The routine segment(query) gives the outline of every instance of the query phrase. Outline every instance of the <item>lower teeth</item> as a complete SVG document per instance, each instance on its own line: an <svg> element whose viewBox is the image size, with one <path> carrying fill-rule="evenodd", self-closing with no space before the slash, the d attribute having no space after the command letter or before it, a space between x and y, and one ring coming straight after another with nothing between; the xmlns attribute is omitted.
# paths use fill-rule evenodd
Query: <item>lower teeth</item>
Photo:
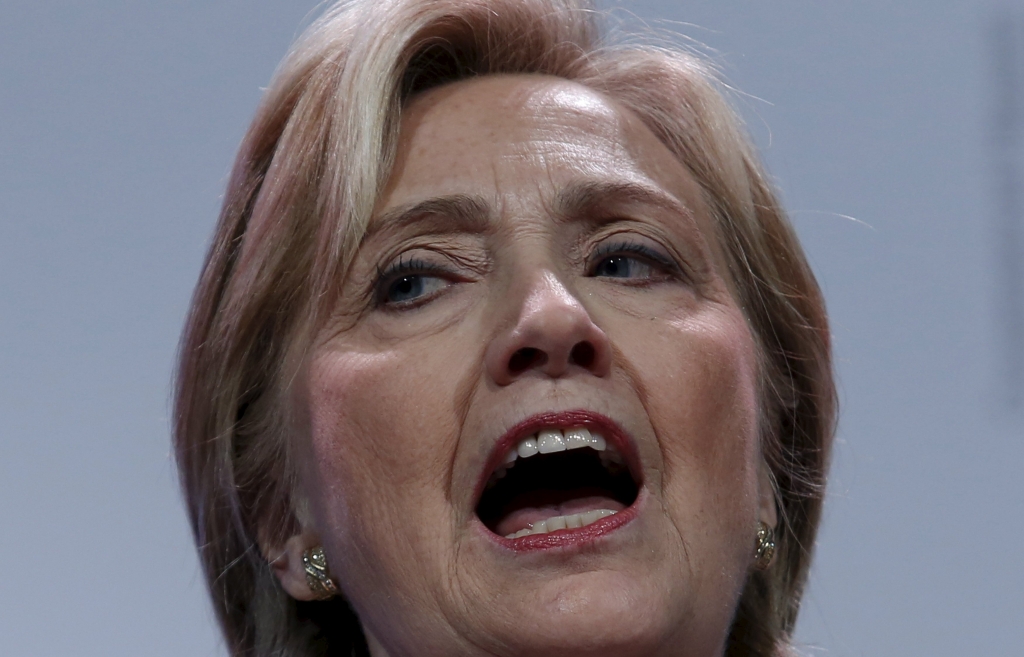
<svg viewBox="0 0 1024 657"><path fill-rule="evenodd" d="M528 527L506 536L507 540L535 534L543 534L562 529L574 529L584 527L608 516L613 515L617 512L609 509L599 509L582 513L563 516L557 516L536 522Z"/></svg>

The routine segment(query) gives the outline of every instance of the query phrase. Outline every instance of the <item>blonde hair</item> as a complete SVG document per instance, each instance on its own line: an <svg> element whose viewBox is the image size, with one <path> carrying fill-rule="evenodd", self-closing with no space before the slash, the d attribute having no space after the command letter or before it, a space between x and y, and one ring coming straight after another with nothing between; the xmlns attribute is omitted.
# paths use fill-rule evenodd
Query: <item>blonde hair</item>
<svg viewBox="0 0 1024 657"><path fill-rule="evenodd" d="M598 17L583 0L365 0L334 5L307 31L288 54L265 94L235 162L215 236L198 283L183 336L176 386L175 449L196 543L226 641L233 655L305 657L364 653L359 621L344 601L297 603L281 590L259 546L279 544L305 524L304 502L298 496L286 430L289 422L288 384L296 363L328 311L391 168L402 105L417 92L452 81L489 74L543 74L573 80L609 96L634 112L695 176L711 210L739 301L760 348L762 364L762 452L774 479L780 520L776 561L768 571L752 573L741 598L726 646L730 657L785 654L796 619L820 514L835 414L828 327L822 296L795 236L751 146L706 64L688 53L668 48L601 45Z"/></svg>

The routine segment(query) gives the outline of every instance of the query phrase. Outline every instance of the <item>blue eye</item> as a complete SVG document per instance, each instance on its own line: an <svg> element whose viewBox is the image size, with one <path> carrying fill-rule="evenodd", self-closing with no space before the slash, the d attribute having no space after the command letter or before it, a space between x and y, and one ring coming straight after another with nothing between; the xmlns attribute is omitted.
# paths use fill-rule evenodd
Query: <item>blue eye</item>
<svg viewBox="0 0 1024 657"><path fill-rule="evenodd" d="M658 278L670 278L678 275L679 269L672 260L647 245L627 242L607 244L598 249L587 276L620 279L626 281L648 281Z"/></svg>
<svg viewBox="0 0 1024 657"><path fill-rule="evenodd" d="M653 267L648 263L637 258L624 255L615 255L601 259L594 268L592 275L596 277L627 278L650 278L653 274Z"/></svg>
<svg viewBox="0 0 1024 657"><path fill-rule="evenodd" d="M457 276L438 265L417 258L407 259L403 257L387 268L379 270L375 285L375 302L378 307L389 307L396 310L413 308L421 302L426 302L451 285L457 280Z"/></svg>
<svg viewBox="0 0 1024 657"><path fill-rule="evenodd" d="M439 277L420 274L408 274L400 277L392 281L387 289L383 299L384 303L399 304L408 303L429 295L447 286L449 282Z"/></svg>

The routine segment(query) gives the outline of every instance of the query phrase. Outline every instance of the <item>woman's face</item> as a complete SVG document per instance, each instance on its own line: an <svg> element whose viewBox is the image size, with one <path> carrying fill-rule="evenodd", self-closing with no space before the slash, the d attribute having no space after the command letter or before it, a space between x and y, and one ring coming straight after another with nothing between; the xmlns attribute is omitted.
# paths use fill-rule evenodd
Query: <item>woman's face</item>
<svg viewBox="0 0 1024 657"><path fill-rule="evenodd" d="M751 333L727 283L722 255L695 179L632 113L584 86L536 75L480 78L435 89L415 99L403 114L397 163L343 287L333 324L319 338L304 374L300 401L308 434L301 448L301 477L330 566L378 655L719 655L752 560L757 520L775 521L759 452L756 353Z"/></svg>

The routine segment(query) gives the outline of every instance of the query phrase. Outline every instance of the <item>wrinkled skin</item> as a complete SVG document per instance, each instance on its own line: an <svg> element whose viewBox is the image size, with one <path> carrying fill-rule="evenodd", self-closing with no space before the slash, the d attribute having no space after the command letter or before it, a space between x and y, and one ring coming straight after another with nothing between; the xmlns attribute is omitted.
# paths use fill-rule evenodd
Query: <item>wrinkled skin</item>
<svg viewBox="0 0 1024 657"><path fill-rule="evenodd" d="M317 341L296 395L307 435L298 436L301 477L313 518L307 533L323 544L335 578L358 613L375 656L540 655L720 655L752 558L757 521L776 521L758 443L756 344L732 292L707 209L693 177L631 112L583 86L542 76L497 76L456 83L421 94L403 112L398 160L338 301L336 319ZM496 543L474 515L475 491L495 442L510 427L538 412L588 408L616 420L635 441L642 467L643 489L634 520L580 549L518 553ZM440 196L475 199L458 212L440 203L411 218L404 210ZM511 356L526 346L543 355L521 370L510 367ZM385 274L396 262L415 265L404 284ZM579 344L590 345L592 358L573 356Z"/></svg>

